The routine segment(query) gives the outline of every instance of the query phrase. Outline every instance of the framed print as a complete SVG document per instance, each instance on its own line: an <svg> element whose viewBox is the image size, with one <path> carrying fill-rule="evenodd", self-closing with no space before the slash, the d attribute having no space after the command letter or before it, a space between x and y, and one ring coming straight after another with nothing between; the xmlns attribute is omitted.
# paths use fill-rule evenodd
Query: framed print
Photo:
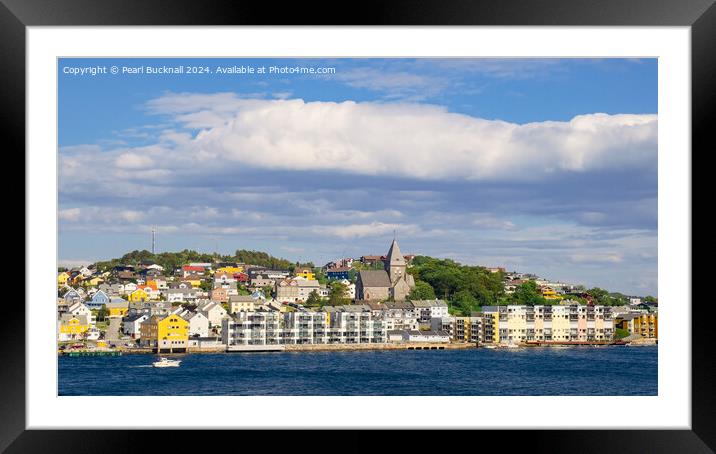
<svg viewBox="0 0 716 454"><path fill-rule="evenodd" d="M713 360L706 349L709 324L691 297L691 150L710 145L705 117L713 107L715 9L711 2L543 2L537 11L531 3L439 2L368 4L351 15L337 15L327 4L279 10L249 2L202 7L192 4L2 1L2 47L8 70L2 73L8 149L24 150L27 166L25 308L8 308L9 329L3 331L1 444L6 451L71 450L78 433L89 450L127 451L142 436L143 447L161 446L151 430L234 429L332 429L339 440L358 446L368 429L418 429L383 445L396 450L425 429L469 429L504 438L497 430L514 430L509 448L557 451L713 452ZM233 432L219 430L214 438L236 443ZM278 443L289 448L296 439L289 434Z"/></svg>

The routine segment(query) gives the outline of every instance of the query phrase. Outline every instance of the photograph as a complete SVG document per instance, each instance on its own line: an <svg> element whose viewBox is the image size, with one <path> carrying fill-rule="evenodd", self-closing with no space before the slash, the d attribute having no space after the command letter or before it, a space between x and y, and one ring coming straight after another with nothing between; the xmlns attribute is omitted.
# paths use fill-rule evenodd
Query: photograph
<svg viewBox="0 0 716 454"><path fill-rule="evenodd" d="M423 57L419 58L220 57L57 57L57 279L56 310L57 396L658 396L658 205L658 58L494 58Z"/></svg>

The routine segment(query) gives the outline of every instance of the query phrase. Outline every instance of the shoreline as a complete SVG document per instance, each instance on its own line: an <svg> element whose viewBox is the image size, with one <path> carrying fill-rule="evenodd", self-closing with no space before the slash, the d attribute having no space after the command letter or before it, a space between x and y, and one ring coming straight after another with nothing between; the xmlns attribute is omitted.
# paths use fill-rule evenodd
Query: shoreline
<svg viewBox="0 0 716 454"><path fill-rule="evenodd" d="M128 354L158 354L162 355L197 354L280 352L317 352L358 351L431 350L497 349L502 350L539 348L600 347L651 346L655 346L659 343L655 339L654 342L624 343L613 342L605 343L532 343L517 345L513 347L492 344L479 346L471 343L396 343L374 344L299 344L243 346L199 348L191 347L185 350L172 352L159 352L151 348L125 348L121 347L113 349L84 349L57 351L58 356L118 356Z"/></svg>

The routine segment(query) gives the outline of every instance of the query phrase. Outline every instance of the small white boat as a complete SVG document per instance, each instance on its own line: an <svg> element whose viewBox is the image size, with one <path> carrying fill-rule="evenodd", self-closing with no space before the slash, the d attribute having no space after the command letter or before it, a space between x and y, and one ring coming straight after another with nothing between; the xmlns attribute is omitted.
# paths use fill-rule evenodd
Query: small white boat
<svg viewBox="0 0 716 454"><path fill-rule="evenodd" d="M166 358L162 357L159 361L154 362L153 365L155 367L177 367L181 364L181 360L170 360Z"/></svg>
<svg viewBox="0 0 716 454"><path fill-rule="evenodd" d="M484 348L491 349L495 349L498 347L494 345L486 345L484 346L482 347Z"/></svg>
<svg viewBox="0 0 716 454"><path fill-rule="evenodd" d="M519 348L519 345L510 343L505 346L505 347L511 349Z"/></svg>

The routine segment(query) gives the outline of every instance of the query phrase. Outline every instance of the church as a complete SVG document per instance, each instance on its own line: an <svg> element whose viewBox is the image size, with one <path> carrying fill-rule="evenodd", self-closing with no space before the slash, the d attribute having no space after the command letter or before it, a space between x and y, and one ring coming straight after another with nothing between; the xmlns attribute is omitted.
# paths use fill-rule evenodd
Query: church
<svg viewBox="0 0 716 454"><path fill-rule="evenodd" d="M356 300L377 301L391 299L395 301L404 301L411 291L415 286L414 278L407 273L407 264L406 260L402 254L396 240L394 238L384 262L384 270L364 270L359 272L356 283Z"/></svg>

